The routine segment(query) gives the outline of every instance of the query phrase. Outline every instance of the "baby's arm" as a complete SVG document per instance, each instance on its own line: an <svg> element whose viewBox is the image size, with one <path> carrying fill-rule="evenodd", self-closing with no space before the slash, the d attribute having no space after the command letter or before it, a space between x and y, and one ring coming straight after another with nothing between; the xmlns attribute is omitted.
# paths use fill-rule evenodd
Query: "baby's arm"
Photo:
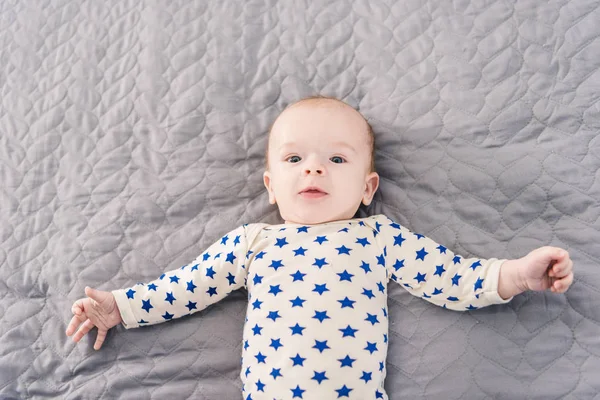
<svg viewBox="0 0 600 400"><path fill-rule="evenodd" d="M222 299L231 292L246 285L247 271L246 265L248 245L245 225L230 232L217 241L190 263L178 269L163 274L157 279L151 282L143 284L137 284L130 288L111 291L115 298L125 327L129 329L163 322L197 312Z"/></svg>
<svg viewBox="0 0 600 400"><path fill-rule="evenodd" d="M506 260L473 258L465 259L425 236L416 234L386 217L380 217L378 221L378 233L384 246L384 256L391 279L402 285L411 293L437 305L455 310L471 310L489 305L509 302L514 296L527 290L541 291L549 289L557 293L564 293L573 281L572 262L567 251L554 247L544 247L536 249L523 258L512 260Z"/></svg>
<svg viewBox="0 0 600 400"><path fill-rule="evenodd" d="M74 334L73 339L76 343L95 326L99 329L94 347L97 351L102 345L109 329L121 323L128 329L140 326L155 324L197 312L220 300L232 291L246 286L247 268L246 263L247 257L248 239L245 225L230 232L217 241L191 263L173 271L167 272L157 279L146 284L136 284L132 288L106 292L86 287L85 292L88 297L77 300L72 307L73 317L66 332L69 337Z"/></svg>
<svg viewBox="0 0 600 400"><path fill-rule="evenodd" d="M427 237L415 233L383 216L378 219L379 239L384 247L384 257L390 278L401 285L411 293L441 307L462 311L475 309L493 304L507 303L512 297L504 299L498 294L498 279L501 266L507 260L472 258L463 258Z"/></svg>

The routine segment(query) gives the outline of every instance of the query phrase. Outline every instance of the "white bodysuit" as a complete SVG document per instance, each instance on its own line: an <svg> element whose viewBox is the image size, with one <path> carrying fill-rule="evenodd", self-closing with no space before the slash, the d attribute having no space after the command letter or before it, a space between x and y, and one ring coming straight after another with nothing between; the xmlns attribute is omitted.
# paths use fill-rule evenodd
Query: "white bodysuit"
<svg viewBox="0 0 600 400"><path fill-rule="evenodd" d="M305 226L294 224L277 225L251 224L242 226L225 235L189 264L165 274L153 282L113 291L126 329L154 324L200 311L238 288L247 287L249 297L243 340L241 376L244 400L273 399L388 399L384 389L385 366L388 343L387 284L391 278L413 294L437 305L456 310L467 310L505 302L497 293L500 266L504 260L464 259L426 237L412 232L383 215Z"/></svg>

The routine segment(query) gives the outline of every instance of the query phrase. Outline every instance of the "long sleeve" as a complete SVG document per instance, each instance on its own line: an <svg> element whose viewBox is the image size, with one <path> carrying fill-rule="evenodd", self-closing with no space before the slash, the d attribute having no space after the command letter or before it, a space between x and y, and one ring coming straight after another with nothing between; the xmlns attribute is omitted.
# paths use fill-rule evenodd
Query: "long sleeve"
<svg viewBox="0 0 600 400"><path fill-rule="evenodd" d="M124 325L127 329L164 322L200 311L210 305L219 301L233 291L246 285L248 240L246 233L246 224L226 234L190 263L180 268L163 274L157 279L151 282L143 284L139 283L130 288L112 291L115 297Z"/></svg>
<svg viewBox="0 0 600 400"><path fill-rule="evenodd" d="M463 258L427 237L413 232L385 216L381 215L376 218L376 230L384 247L384 256L389 278L401 285L412 294L439 306L459 311L472 310L494 304L508 303L512 298L504 300L497 293L500 268L505 260L499 259Z"/></svg>

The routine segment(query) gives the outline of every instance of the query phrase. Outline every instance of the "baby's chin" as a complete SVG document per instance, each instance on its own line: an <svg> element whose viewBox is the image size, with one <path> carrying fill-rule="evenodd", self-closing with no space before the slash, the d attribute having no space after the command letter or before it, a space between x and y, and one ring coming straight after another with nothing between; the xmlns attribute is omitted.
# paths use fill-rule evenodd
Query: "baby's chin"
<svg viewBox="0 0 600 400"><path fill-rule="evenodd" d="M316 225L336 221L352 219L354 215L354 213L348 215L344 214L338 215L330 215L311 212L307 210L306 212L303 212L291 214L285 214L281 213L282 217L286 224L312 225Z"/></svg>

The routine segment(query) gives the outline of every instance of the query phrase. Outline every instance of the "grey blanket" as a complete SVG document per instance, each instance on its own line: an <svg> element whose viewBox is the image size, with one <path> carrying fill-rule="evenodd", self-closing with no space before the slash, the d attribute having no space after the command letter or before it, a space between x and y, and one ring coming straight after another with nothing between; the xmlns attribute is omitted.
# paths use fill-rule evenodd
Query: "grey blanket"
<svg viewBox="0 0 600 400"><path fill-rule="evenodd" d="M542 245L566 247L575 263L576 281L566 294L525 293L506 305L462 313L436 308L390 282L390 342L386 387L391 399L591 399L600 397L600 102L600 2L591 0L553 1L460 0L214 1L72 1L0 1L0 399L38 399L241 399L239 371L246 293L241 291L196 315L157 326L132 330L113 328L100 352L92 350L95 330L77 346L64 335L72 304L87 285L108 290L150 280L191 260L224 233L246 222L281 222L262 185L267 129L286 104L316 93L338 97L362 111L376 133L376 165L383 181L371 207L360 210L361 216L383 213L465 256L517 258Z"/></svg>

